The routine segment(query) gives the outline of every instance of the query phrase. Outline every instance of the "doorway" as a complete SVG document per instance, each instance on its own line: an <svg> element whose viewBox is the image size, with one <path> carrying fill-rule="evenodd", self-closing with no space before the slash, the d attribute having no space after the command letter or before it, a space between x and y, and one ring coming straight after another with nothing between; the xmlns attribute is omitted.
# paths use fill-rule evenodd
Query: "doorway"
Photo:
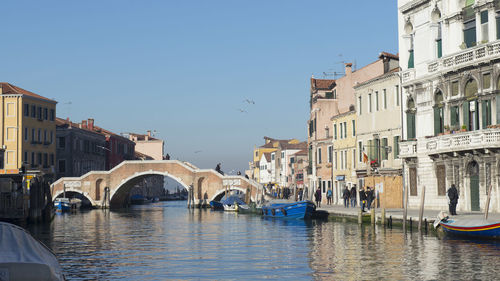
<svg viewBox="0 0 500 281"><path fill-rule="evenodd" d="M468 168L469 172L470 182L470 193L471 211L480 211L479 192L479 166L477 162L474 161L470 163Z"/></svg>

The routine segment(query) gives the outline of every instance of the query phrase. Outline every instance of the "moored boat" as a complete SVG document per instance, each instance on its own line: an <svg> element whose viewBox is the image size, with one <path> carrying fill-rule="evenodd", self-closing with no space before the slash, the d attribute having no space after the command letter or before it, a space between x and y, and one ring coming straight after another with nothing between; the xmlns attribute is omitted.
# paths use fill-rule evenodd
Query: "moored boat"
<svg viewBox="0 0 500 281"><path fill-rule="evenodd" d="M80 209L81 207L81 200L76 198L56 198L54 201L54 206L58 212L65 212L76 211Z"/></svg>
<svg viewBox="0 0 500 281"><path fill-rule="evenodd" d="M222 201L223 207L225 211L232 211L237 212L241 210L245 210L249 209L248 205L239 197L235 195L231 195L233 196L230 196L226 199Z"/></svg>
<svg viewBox="0 0 500 281"><path fill-rule="evenodd" d="M62 269L56 257L49 248L34 238L26 231L20 227L6 222L0 222L0 280L65 280L63 274Z"/></svg>
<svg viewBox="0 0 500 281"><path fill-rule="evenodd" d="M442 228L445 233L453 235L464 236L479 238L500 239L500 219L486 219L481 215L465 215L463 216L445 217L439 221L439 224Z"/></svg>
<svg viewBox="0 0 500 281"><path fill-rule="evenodd" d="M218 201L213 200L209 203L211 207L214 210L224 210L224 207L222 203Z"/></svg>
<svg viewBox="0 0 500 281"><path fill-rule="evenodd" d="M262 212L264 217L282 218L293 219L307 219L311 217L316 208L315 204L313 202L306 200L297 202L285 200L274 200L262 206Z"/></svg>

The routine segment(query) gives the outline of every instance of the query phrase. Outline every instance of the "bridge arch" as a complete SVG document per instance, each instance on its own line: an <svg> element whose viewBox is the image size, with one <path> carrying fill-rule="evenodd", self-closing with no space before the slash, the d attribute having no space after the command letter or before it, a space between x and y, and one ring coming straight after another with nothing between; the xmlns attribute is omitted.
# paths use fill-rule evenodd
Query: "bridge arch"
<svg viewBox="0 0 500 281"><path fill-rule="evenodd" d="M124 179L122 181L118 186L110 191L110 206L123 206L125 202L124 201L128 195L130 190L136 183L149 176L157 175L166 176L171 178L178 182L183 188L189 191L189 186L181 179L167 172L165 172L150 170L152 171L147 171L135 173L135 174Z"/></svg>
<svg viewBox="0 0 500 281"><path fill-rule="evenodd" d="M92 198L87 192L82 192L81 190L70 187L68 187L64 190L60 190L56 192L52 195L52 200L55 201L55 199L62 195L65 192L72 192L77 193L81 195L85 198L90 202L92 206L96 206L96 203Z"/></svg>
<svg viewBox="0 0 500 281"><path fill-rule="evenodd" d="M210 201L214 200L216 201L220 201L224 195L226 190L225 188L221 189L218 189L210 199ZM231 187L230 186L229 191L232 191L236 190L240 191L244 194L248 193L246 188L238 187ZM255 201L255 198L253 197L250 198L252 199L250 200Z"/></svg>

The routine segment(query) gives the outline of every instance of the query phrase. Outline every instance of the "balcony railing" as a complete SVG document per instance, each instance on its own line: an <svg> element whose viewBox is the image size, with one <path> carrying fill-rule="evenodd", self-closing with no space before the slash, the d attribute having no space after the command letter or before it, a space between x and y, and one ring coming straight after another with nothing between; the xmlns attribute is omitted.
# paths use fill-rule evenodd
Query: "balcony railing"
<svg viewBox="0 0 500 281"><path fill-rule="evenodd" d="M500 54L500 41L495 41L464 50L458 53L448 56L442 58L438 60L432 62L428 64L428 72L431 73L438 71L445 71L454 68L467 65L474 62L475 63L488 60L494 57L498 57L498 54Z"/></svg>
<svg viewBox="0 0 500 281"><path fill-rule="evenodd" d="M483 130L464 132L460 132L452 134L447 134L419 140L419 147L424 150L418 152L427 155L432 155L472 150L479 149L500 148L500 128L492 128ZM400 143L400 158L408 158L417 157L417 141L404 141Z"/></svg>
<svg viewBox="0 0 500 281"><path fill-rule="evenodd" d="M399 155L402 158L407 158L416 157L417 153L417 141L415 140L411 141L403 141L399 143L400 148Z"/></svg>
<svg viewBox="0 0 500 281"><path fill-rule="evenodd" d="M428 154L435 154L477 149L484 149L496 147L500 147L500 129L489 129L477 131L464 132L460 133L438 136L430 140L426 144L426 149Z"/></svg>

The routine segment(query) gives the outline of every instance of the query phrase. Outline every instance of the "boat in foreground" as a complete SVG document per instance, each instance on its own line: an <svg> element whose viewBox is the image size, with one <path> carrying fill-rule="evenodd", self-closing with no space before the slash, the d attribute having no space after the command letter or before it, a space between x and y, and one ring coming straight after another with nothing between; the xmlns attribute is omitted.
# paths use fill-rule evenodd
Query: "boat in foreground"
<svg viewBox="0 0 500 281"><path fill-rule="evenodd" d="M22 228L12 224L0 221L0 280L65 280L61 267L56 257L49 248L31 236L27 231Z"/></svg>
<svg viewBox="0 0 500 281"><path fill-rule="evenodd" d="M445 233L453 235L473 237L477 238L500 239L500 219L486 219L481 215L465 215L463 216L445 217L439 221L439 224L442 228Z"/></svg>
<svg viewBox="0 0 500 281"><path fill-rule="evenodd" d="M296 201L280 200L274 200L262 206L262 212L264 217L282 218L293 219L307 219L311 217L316 208L315 204L312 202L307 200L295 202Z"/></svg>

